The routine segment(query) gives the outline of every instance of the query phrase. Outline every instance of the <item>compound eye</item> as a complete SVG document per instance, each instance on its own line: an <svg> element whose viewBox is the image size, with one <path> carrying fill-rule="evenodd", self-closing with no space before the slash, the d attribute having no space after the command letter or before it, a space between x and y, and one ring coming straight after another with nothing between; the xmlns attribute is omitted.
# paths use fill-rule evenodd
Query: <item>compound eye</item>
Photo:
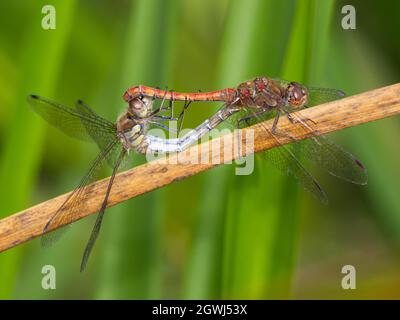
<svg viewBox="0 0 400 320"><path fill-rule="evenodd" d="M300 98L300 94L298 88L293 88L293 95L295 100L298 100Z"/></svg>
<svg viewBox="0 0 400 320"><path fill-rule="evenodd" d="M141 99L136 98L136 99L131 100L129 103L130 108L135 109L140 109L142 107L143 103Z"/></svg>

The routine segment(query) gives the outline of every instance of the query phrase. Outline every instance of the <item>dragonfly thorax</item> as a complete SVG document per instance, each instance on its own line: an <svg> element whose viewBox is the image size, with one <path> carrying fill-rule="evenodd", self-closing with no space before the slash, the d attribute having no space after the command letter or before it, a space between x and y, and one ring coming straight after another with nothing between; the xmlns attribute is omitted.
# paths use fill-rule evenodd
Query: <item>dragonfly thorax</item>
<svg viewBox="0 0 400 320"><path fill-rule="evenodd" d="M147 98L143 98L141 99L137 98L130 101L128 109L118 118L117 123L117 134L119 138L125 149L136 149L134 150L140 149L144 139L146 130L148 125L148 119L151 115L152 111L152 103L151 99Z"/></svg>
<svg viewBox="0 0 400 320"><path fill-rule="evenodd" d="M277 82L271 79L264 77L258 77L254 79L243 83L238 86L237 89L238 104L244 107L260 109L269 110L283 104L283 101L281 88Z"/></svg>

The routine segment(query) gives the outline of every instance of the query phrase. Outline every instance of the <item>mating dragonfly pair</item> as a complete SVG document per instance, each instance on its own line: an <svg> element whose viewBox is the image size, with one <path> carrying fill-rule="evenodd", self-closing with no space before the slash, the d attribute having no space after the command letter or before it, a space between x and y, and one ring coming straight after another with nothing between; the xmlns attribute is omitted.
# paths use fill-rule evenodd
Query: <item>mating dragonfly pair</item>
<svg viewBox="0 0 400 320"><path fill-rule="evenodd" d="M367 183L367 174L362 164L354 156L323 136L319 136L314 128L312 119L304 119L297 113L291 113L304 108L341 98L345 95L341 90L307 87L298 83L263 77L258 77L253 80L245 82L236 87L212 92L186 93L168 91L140 85L128 89L124 95L124 99L128 104L126 111L113 123L98 115L79 99L74 109L35 95L29 95L28 100L35 112L51 124L73 137L95 142L101 151L77 187L48 221L43 229L42 244L48 246L58 239L78 214L79 203L87 197L87 186L95 180L97 171L104 163L108 163L113 169L105 195L81 262L81 272L85 269L91 251L98 236L109 196L116 173L127 156L130 150L143 154L148 153L166 153L181 152L197 142L201 137L222 123L230 122L241 128L262 122L274 115L274 120L271 128L262 125L279 144L279 138L286 135L276 129L281 115L285 115L291 122L299 123L302 129L311 134L311 138L274 148L264 153L266 158L282 171L295 177L304 188L312 193L323 202L327 202L327 196L316 179L301 163L299 158L303 155L333 175L353 183L362 185ZM223 103L218 112L180 138L164 139L149 134L148 130L153 125L169 129L163 122L170 120L182 122L184 112L191 103L197 101L218 101ZM173 101L184 101L183 112L177 118L173 116L172 105ZM155 99L162 102L158 108L153 107ZM61 225L66 225L55 231L47 233ZM168 107L163 103L169 101Z"/></svg>

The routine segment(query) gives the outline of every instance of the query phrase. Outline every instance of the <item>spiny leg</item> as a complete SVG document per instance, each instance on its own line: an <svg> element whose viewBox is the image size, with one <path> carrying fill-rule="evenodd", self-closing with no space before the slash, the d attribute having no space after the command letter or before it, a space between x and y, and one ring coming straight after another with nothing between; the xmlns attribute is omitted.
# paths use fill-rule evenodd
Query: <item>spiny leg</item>
<svg viewBox="0 0 400 320"><path fill-rule="evenodd" d="M169 106L167 110L170 110L170 117L172 118L174 115L174 101L173 99L169 101Z"/></svg>
<svg viewBox="0 0 400 320"><path fill-rule="evenodd" d="M246 122L247 126L249 126L252 124L249 121L250 119L255 118L265 113L267 111L263 110L258 112L252 113L244 117L240 118L237 122L238 129L239 128L241 123L244 122Z"/></svg>
<svg viewBox="0 0 400 320"><path fill-rule="evenodd" d="M179 118L167 116L159 115L154 115L153 118L160 121L178 121L179 119Z"/></svg>
<svg viewBox="0 0 400 320"><path fill-rule="evenodd" d="M166 125L163 124L155 121L151 121L149 122L157 126L167 130L168 131L172 132L177 133L177 130L171 128Z"/></svg>
<svg viewBox="0 0 400 320"><path fill-rule="evenodd" d="M164 104L167 93L168 87L166 87L165 90L165 92L162 99L160 107L160 110L163 110L164 108Z"/></svg>
<svg viewBox="0 0 400 320"><path fill-rule="evenodd" d="M280 117L281 111L282 110L278 109L275 116L271 131L272 134L279 137L289 138L291 141L295 141L295 140L291 135L277 131L277 127ZM291 123L296 123L295 119L286 111L284 110L285 113Z"/></svg>
<svg viewBox="0 0 400 320"><path fill-rule="evenodd" d="M164 110L164 105L166 94L167 94L167 90L166 89L160 105L159 107L152 111L151 116L153 116L158 113L162 111L164 111L163 108ZM153 101L157 99L156 95L154 93L153 97ZM157 89L159 89L158 86ZM167 110L166 108L165 111L166 110Z"/></svg>
<svg viewBox="0 0 400 320"><path fill-rule="evenodd" d="M190 101L185 98L185 102L182 110L178 117L178 120L177 120L179 124L178 135L181 132L183 124L184 118L186 111L192 102L193 101Z"/></svg>
<svg viewBox="0 0 400 320"><path fill-rule="evenodd" d="M271 131L274 135L276 132L277 125L280 117L280 110L277 110L276 114L272 127Z"/></svg>
<svg viewBox="0 0 400 320"><path fill-rule="evenodd" d="M179 124L178 135L181 132L183 124L184 118L186 111L190 105L193 101L192 100L188 100L187 97L185 97L183 109L179 115L178 118ZM203 92L200 90L198 90L198 92Z"/></svg>
<svg viewBox="0 0 400 320"><path fill-rule="evenodd" d="M164 95L162 99L161 105L159 109L161 110L159 111L171 111L170 116L172 119L173 115L173 101L174 99L173 94L174 90L172 90L168 91L168 87L166 87L164 91ZM169 101L168 107L164 108L164 104L167 99L166 100L166 96L169 92L171 94L171 98Z"/></svg>
<svg viewBox="0 0 400 320"><path fill-rule="evenodd" d="M285 110L284 111L290 122L294 124L299 122L302 123L306 121L310 121L311 122L315 125L316 123L313 119L306 117L302 117L302 119L299 117L298 116L296 120L289 111Z"/></svg>

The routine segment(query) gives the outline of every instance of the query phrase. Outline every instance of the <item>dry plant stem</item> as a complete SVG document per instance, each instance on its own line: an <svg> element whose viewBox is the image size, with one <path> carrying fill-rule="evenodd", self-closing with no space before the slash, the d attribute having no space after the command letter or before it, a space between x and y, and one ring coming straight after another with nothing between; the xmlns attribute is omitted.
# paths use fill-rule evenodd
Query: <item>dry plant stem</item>
<svg viewBox="0 0 400 320"><path fill-rule="evenodd" d="M232 151L232 141L239 136L234 132L221 137L194 147L178 155L181 164L172 164L162 158L134 168L121 173L116 176L108 206L112 206L129 199L162 187L173 182L181 180L214 167L221 163L224 148ZM319 135L335 131L391 116L400 113L400 83L371 91L301 111L301 117L313 119ZM61 205L69 194L67 193L0 220L0 252L41 235L45 224ZM80 203L79 215L73 216L73 222L97 212L103 199L109 178L94 182L90 187L90 194L87 200ZM243 129L243 138L246 130L254 130L254 151L258 152L270 149L277 145L277 141L264 130L263 126L271 127L273 121L268 121L264 124L258 124L248 129ZM298 130L297 125L289 122L285 117L279 123L278 131L287 133L297 141L308 137L303 130ZM213 160L202 164L194 164L200 155ZM231 152L223 161L234 160L237 156L236 152ZM288 138L280 138L281 143L291 143ZM240 148L246 154L250 152L244 148Z"/></svg>

